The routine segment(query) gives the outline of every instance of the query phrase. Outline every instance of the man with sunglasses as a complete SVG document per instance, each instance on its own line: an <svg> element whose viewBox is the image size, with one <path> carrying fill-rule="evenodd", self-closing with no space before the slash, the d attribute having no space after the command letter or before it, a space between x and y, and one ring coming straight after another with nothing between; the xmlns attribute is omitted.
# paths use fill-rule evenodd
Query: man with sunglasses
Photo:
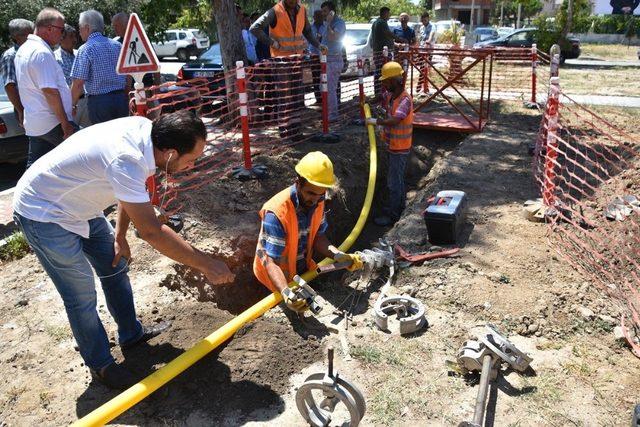
<svg viewBox="0 0 640 427"><path fill-rule="evenodd" d="M16 54L15 63L17 84L24 109L24 124L25 132L29 139L29 149L27 169L37 160L75 132L78 128L72 119L72 108L71 93L62 70L56 61L52 48L61 42L66 18L57 9L45 8L38 15L35 22L35 33L28 35L26 42L21 45Z"/></svg>

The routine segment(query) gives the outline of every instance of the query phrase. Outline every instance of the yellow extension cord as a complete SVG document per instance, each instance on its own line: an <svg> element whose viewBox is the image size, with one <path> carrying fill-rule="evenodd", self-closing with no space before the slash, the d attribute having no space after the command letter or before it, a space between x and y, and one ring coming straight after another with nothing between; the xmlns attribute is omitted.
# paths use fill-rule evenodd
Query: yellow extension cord
<svg viewBox="0 0 640 427"><path fill-rule="evenodd" d="M178 375L233 336L237 330L247 323L259 317L282 301L280 293L275 293L266 297L234 318L163 367L72 424L72 426L97 426L106 424L139 402ZM377 167L377 156L374 126L367 125L370 148L370 167L367 191L364 203L359 217L354 227L349 235L338 248L346 252L353 244L361 232L367 219L374 196ZM307 271L301 277L308 282L314 279L317 275L317 271ZM370 106L365 104L364 109L366 118L371 118ZM318 264L325 265L330 264L333 260L326 258Z"/></svg>

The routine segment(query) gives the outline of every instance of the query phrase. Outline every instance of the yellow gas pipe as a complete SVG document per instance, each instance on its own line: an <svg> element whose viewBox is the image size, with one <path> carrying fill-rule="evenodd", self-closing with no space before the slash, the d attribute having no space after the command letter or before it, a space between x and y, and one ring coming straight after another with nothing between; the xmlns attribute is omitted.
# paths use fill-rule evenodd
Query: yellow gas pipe
<svg viewBox="0 0 640 427"><path fill-rule="evenodd" d="M259 317L280 302L282 298L278 292L266 297L234 318L163 367L150 375L77 421L71 426L94 426L103 425L112 420L139 402L188 368L230 338L240 328L245 324ZM360 215L354 227L349 235L338 248L346 252L353 245L363 228L368 216L374 195L377 166L377 154L374 127L367 125L370 148L370 167L367 191ZM317 275L317 271L308 271L301 276L307 282L313 280ZM366 118L371 117L370 108L366 103L364 109ZM334 261L326 257L318 265L326 265Z"/></svg>

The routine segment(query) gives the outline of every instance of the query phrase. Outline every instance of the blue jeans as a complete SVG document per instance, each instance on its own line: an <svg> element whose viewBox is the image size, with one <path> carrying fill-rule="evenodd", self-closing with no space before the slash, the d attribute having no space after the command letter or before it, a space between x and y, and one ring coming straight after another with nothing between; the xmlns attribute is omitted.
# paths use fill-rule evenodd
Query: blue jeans
<svg viewBox="0 0 640 427"><path fill-rule="evenodd" d="M108 309L118 325L118 336L120 344L135 342L143 335L143 327L136 317L132 291L128 275L127 261L123 258L115 268L111 266L114 256L114 230L104 217L89 220L90 236L86 239L61 227L54 223L46 223L30 220L14 212L14 219L24 233L30 245L47 273L52 280L62 298L72 331L86 365L90 368L98 370L115 362L110 352L109 341L96 309L97 300L92 266L98 276L111 276L100 278Z"/></svg>
<svg viewBox="0 0 640 427"><path fill-rule="evenodd" d="M100 95L92 95L88 96L87 105L88 105L89 117L92 124L96 124L123 117L129 116L128 97L124 90Z"/></svg>
<svg viewBox="0 0 640 427"><path fill-rule="evenodd" d="M405 207L406 199L405 174L409 153L398 153L388 152L389 166L387 177L387 184L389 195L389 215L393 221L398 221Z"/></svg>
<svg viewBox="0 0 640 427"><path fill-rule="evenodd" d="M28 136L29 144L29 150L26 168L28 168L38 159L46 154L58 145L64 140L64 135L61 124L59 124L44 135L36 136ZM72 121L72 125L78 130L78 127Z"/></svg>

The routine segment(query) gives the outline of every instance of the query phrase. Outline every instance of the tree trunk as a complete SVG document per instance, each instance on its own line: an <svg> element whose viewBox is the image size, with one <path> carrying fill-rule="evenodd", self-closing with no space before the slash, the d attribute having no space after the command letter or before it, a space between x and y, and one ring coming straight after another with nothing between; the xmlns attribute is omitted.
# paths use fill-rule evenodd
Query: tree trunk
<svg viewBox="0 0 640 427"><path fill-rule="evenodd" d="M225 72L225 83L227 99L227 105L233 105L235 100L238 96L238 92L236 86L236 74L228 71L235 70L237 61L243 61L246 66L247 63L246 52L242 35L242 28L236 12L235 4L233 0L212 0L212 14L217 26L218 34L223 65ZM239 116L237 111L228 111L229 117L229 121L225 124L232 125Z"/></svg>
<svg viewBox="0 0 640 427"><path fill-rule="evenodd" d="M567 11L567 17L565 25L561 33L563 41L566 38L568 34L571 30L573 17L573 0L568 0Z"/></svg>
<svg viewBox="0 0 640 427"><path fill-rule="evenodd" d="M242 36L242 28L237 16L234 0L212 0L212 12L217 26L224 69L228 71L235 68L236 61L242 61L246 64L247 61L245 48Z"/></svg>

